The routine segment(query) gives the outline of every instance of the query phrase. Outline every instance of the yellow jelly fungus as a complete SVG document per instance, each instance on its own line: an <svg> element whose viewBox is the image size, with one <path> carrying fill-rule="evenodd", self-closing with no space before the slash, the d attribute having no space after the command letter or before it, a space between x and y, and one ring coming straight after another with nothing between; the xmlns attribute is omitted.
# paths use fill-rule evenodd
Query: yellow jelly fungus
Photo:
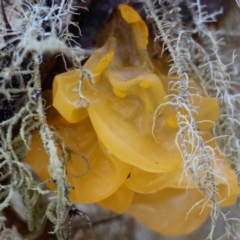
<svg viewBox="0 0 240 240"><path fill-rule="evenodd" d="M103 56L105 57L101 59L97 66L93 69L92 74L95 75L99 75L107 66L112 59L114 54L114 52L112 49L105 55L107 56Z"/></svg>
<svg viewBox="0 0 240 240"><path fill-rule="evenodd" d="M125 212L130 205L132 201L134 196L134 192L128 188L124 185L121 185L118 190L109 197L103 200L98 202L98 204L102 207L112 211L119 214Z"/></svg>
<svg viewBox="0 0 240 240"><path fill-rule="evenodd" d="M168 90L169 78L160 76L147 53L148 31L146 24L136 12L128 6L120 4L118 13L112 19L100 35L99 44L104 42L103 46L94 52L84 65L83 68L91 71L94 76L94 83L83 78L81 93L91 103L87 109L89 118L79 111L74 114L72 109L67 106L77 102L80 98L72 90L78 86L79 80L79 71L75 70L67 73L64 77L60 75L55 78L53 88L54 105L63 118L51 115L52 121L57 128L57 132L70 150L70 158L67 164L67 175L70 182L75 188L70 194L70 198L75 202L98 202L102 206L118 213L123 212L129 205L128 213L155 231L172 236L182 235L194 231L207 217L211 210L208 203L203 209L203 201L187 215L192 206L204 198L195 185L191 185L186 177L179 181L183 173L183 162L182 157L175 143L178 126L175 110L170 106L164 107L159 115L155 114L156 109L165 102L166 92L171 95L170 90ZM193 107L193 117L197 121L196 130L206 130L202 140L213 149L216 149L211 130L219 115L219 107L216 99L205 97L201 88L192 80L189 84L194 90L190 89L193 96L188 100ZM216 150L215 162L213 167L217 191L216 200L221 202L221 206L227 206L234 203L238 193L237 178L234 172ZM86 169L86 163L77 153L83 153L88 157L91 169L85 176L76 177ZM74 124L64 123L63 117L71 123L76 122L79 117L79 123ZM181 110L182 115L188 118L186 110ZM64 110L55 102L58 102L67 107ZM36 168L36 173L43 179L47 178L38 173ZM200 170L199 177L204 174Z"/></svg>
<svg viewBox="0 0 240 240"><path fill-rule="evenodd" d="M120 98L124 98L126 95L127 94L122 91L118 89L114 88L113 87L113 91L116 96Z"/></svg>
<svg viewBox="0 0 240 240"><path fill-rule="evenodd" d="M78 106L79 95L77 91L72 91L78 87L78 83L80 75L80 72L77 70L74 71L66 72L56 76L55 79L53 86L53 92L54 98L53 105L66 120L71 123L75 123L80 121L85 118L88 114L86 109ZM64 84L67 80L68 84Z"/></svg>
<svg viewBox="0 0 240 240"><path fill-rule="evenodd" d="M145 88L149 88L151 85L151 83L147 80L145 80L139 83L139 85L140 87Z"/></svg>
<svg viewBox="0 0 240 240"><path fill-rule="evenodd" d="M120 11L122 17L127 23L132 24L130 23L135 23L141 21L142 21L142 20L138 13L132 8L127 5L123 4L120 4L118 8Z"/></svg>
<svg viewBox="0 0 240 240"><path fill-rule="evenodd" d="M128 45L124 45L122 39L125 38L126 34L130 34L135 25L133 24L131 29L126 29L126 32L120 29L114 30L113 35L100 50L92 54L91 58L84 64L83 68L94 69L94 66L104 58L103 53L107 54L109 49L113 49L112 45L116 44L116 52L112 60L99 76L101 80L97 82L93 88L90 84L86 84L82 90L82 94L91 102L90 106L87 110L94 128L99 138L108 149L119 159L127 163L131 164L147 171L156 172L172 171L182 160L178 150L175 146L174 151L169 152L169 146L164 145L155 141L151 131L153 123L154 113L158 105L164 102L165 92L160 80L156 75L151 73L151 63L149 58L141 52L137 53L141 60L140 62L134 58L136 55L134 51L129 49ZM133 53L128 58L127 66L123 65L126 61L122 62L122 57L125 50ZM143 90L139 85L144 81L149 81L150 87ZM64 89L68 85L68 81L62 81L61 87ZM144 62L144 68L140 68L141 61L145 61ZM66 98L72 92L65 92ZM113 89L121 90L124 94L115 90L113 94ZM174 140L175 135L172 135L171 144ZM69 79L70 83L75 80ZM115 34L118 34L114 40ZM132 42L133 47L136 44ZM128 40L130 45L131 39ZM61 115L65 118L65 114Z"/></svg>
<svg viewBox="0 0 240 240"><path fill-rule="evenodd" d="M167 120L167 124L170 128L177 129L178 129L178 124L176 114L172 114L172 116L171 114Z"/></svg>
<svg viewBox="0 0 240 240"><path fill-rule="evenodd" d="M135 194L133 201L130 207L128 208L127 213L138 220L146 226L155 231L168 236L178 236L187 234L197 229L206 219L209 215L211 208L206 205L204 209L202 209L202 205L194 208L189 212L193 205L203 199L203 197L199 191L194 189L177 189L167 188L159 192L151 194Z"/></svg>
<svg viewBox="0 0 240 240"><path fill-rule="evenodd" d="M119 159L135 166L143 170L151 172L165 172L173 170L182 160L179 151L174 143L177 131L176 129L177 123L166 108L158 118L154 119L154 113L157 107L164 102L165 92L158 76L150 72L152 67L150 59L136 49L136 54L133 47L132 52L129 48L122 40L127 34L131 34L132 28L138 31L138 27L133 22L130 29L113 31L113 35L100 50L92 54L91 58L85 63L84 68L93 69L104 57L104 53L108 55L109 51L116 45L116 51L111 62L110 60L107 67L102 69L101 80L94 85L94 88L86 84L82 91L83 95L91 101L88 111L91 121L99 138L108 149ZM197 106L201 112L195 116L200 120L210 119L215 122L218 115L218 106L215 100L211 101L217 110L210 112L206 101L210 98L193 97L192 104ZM123 52L131 52L128 58L128 65L124 66L125 62L120 62L123 56ZM145 62L141 68L141 61L135 60L136 55ZM155 124L154 133L157 143L152 134L153 121ZM68 85L68 81L62 82L62 88ZM206 124L209 128L209 122L203 122L203 130ZM143 92L140 87L145 87ZM132 42L129 38L129 44ZM115 40L114 35L117 35Z"/></svg>
<svg viewBox="0 0 240 240"><path fill-rule="evenodd" d="M130 170L130 165L118 160L115 156L113 160L103 153L100 148L96 134L88 117L86 118L78 124L73 124L65 123L66 121L62 119L54 108L50 107L47 110L47 117L49 125L54 127L55 131L58 136L64 143L66 150L69 155L69 159L66 163L66 169L68 180L74 189L70 192L69 198L74 202L81 202L90 203L99 201L109 196L119 188L125 180ZM47 170L49 163L49 158L42 147L40 139L37 134L33 136L31 148L25 160L42 180L46 180L50 178ZM89 162L90 171L84 174L89 166L86 161L86 157ZM52 94L51 92L47 92L46 95ZM56 146L58 146L58 142L56 138Z"/></svg>

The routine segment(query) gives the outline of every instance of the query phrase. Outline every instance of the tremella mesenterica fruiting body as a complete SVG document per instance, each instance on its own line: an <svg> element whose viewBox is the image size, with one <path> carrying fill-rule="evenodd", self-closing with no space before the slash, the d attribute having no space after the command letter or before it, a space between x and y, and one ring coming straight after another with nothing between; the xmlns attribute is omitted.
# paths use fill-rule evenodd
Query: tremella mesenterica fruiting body
<svg viewBox="0 0 240 240"><path fill-rule="evenodd" d="M107 25L105 29L100 35L99 42L102 46L94 52L83 66L84 74L78 69L72 70L56 76L53 84L52 99L49 104L54 104L47 111L48 124L56 129L56 142L63 142L68 155L65 163L68 180L73 188L68 197L74 202L97 202L101 206L118 213L126 212L153 230L171 236L183 235L193 231L209 216L211 209L206 202L196 183L192 182L185 176L183 158L175 142L179 127L176 110L171 106L165 106L160 113L156 114L158 107L165 104L167 94L171 94L171 90L166 88L168 79L156 70L157 64L153 62L147 51L148 37L148 27L135 10L126 5L120 5L119 10ZM216 200L223 206L228 206L234 203L238 194L238 187L236 174L217 150L213 137L212 129L219 116L219 108L217 100L204 95L202 90L191 80L194 87L194 94L188 99L194 109L193 117L196 121L196 127L204 142L213 150L216 159L211 166L216 176L214 181L217 188ZM47 170L48 158L44 155L40 140L35 132L32 143L32 149L28 154L26 160L43 181L50 177ZM182 117L187 116L189 109L180 109ZM199 172L199 179L205 173ZM41 168L37 167L41 160ZM35 156L41 154L41 159ZM196 203L197 207L192 208Z"/></svg>

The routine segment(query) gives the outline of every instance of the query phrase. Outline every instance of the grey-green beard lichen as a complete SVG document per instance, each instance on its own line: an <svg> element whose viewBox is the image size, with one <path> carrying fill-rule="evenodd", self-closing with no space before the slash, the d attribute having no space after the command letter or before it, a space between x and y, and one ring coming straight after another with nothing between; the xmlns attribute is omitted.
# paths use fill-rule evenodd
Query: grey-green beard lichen
<svg viewBox="0 0 240 240"><path fill-rule="evenodd" d="M69 233L68 225L69 217L69 210L74 206L68 199L68 194L71 188L66 178L65 161L64 157L59 157L54 140L54 133L49 127L46 121L44 102L41 96L41 81L39 67L44 53L52 54L61 53L64 57L70 59L79 69L81 61L89 52L75 45L71 48L72 37L68 30L69 24L76 25L70 19L74 11L73 0L63 1L58 6L46 7L45 1L41 0L36 2L32 0L26 1L18 1L7 7L5 11L13 16L9 21L11 29L7 28L6 24L1 18L0 53L0 94L8 101L20 99L18 110L11 116L0 123L0 167L1 171L0 180L0 212L9 205L15 191L20 193L26 208L29 230L35 232L26 239L34 239L44 229L41 225L48 219L55 225L54 232L60 240L68 239ZM194 79L202 86L207 95L218 99L220 107L220 117L214 128L215 135L220 150L233 166L238 174L240 170L240 147L239 143L240 135L238 130L240 121L238 88L240 83L236 75L237 71L228 72L228 65L223 64L219 52L219 39L215 32L206 27L206 22L212 21L219 12L209 15L202 11L200 0L196 0L195 4L187 0L161 0L157 1L141 0L148 18L154 26L156 38L163 43L163 50L167 50L170 54L170 67L169 76L173 75L178 77L174 85L176 92L175 96L170 96L168 104L176 108L179 130L175 140L184 160L185 173L191 183L196 185L205 198L203 199L211 210L212 226L208 238L212 238L217 219L221 217L225 220L227 233L231 235L230 222L227 217L222 211L215 197L218 191L215 181L222 176L216 176L211 163L215 159L213 150L203 142L201 135L196 128L196 122L193 116L193 107L188 100L191 95L189 91L189 79ZM47 206L43 207L42 197L50 192L35 180L23 161L29 148L31 140L31 132L37 128L42 139L43 146L49 156L50 162L49 171L51 179L56 185L56 195ZM180 14L179 5L182 1L187 5L192 16L192 24L183 24ZM16 233L4 227L5 217L0 217L2 230L0 234L0 239L14 239ZM42 22L48 20L51 25L51 31L47 34L42 26ZM13 76L18 80L18 88L11 88ZM180 108L187 109L187 125L186 116L182 115ZM160 112L164 105L160 105L156 112L155 117ZM198 42L193 39L193 34L197 34L200 40ZM5 66L3 60L7 60L10 56L11 62ZM23 81L25 75L31 76L27 83ZM78 87L81 101L81 80ZM13 133L16 127L20 130L18 135ZM205 173L200 179L199 175L200 171ZM196 203L190 211L200 203ZM21 67L24 62L25 67Z"/></svg>
<svg viewBox="0 0 240 240"><path fill-rule="evenodd" d="M49 127L46 121L44 102L41 95L41 81L39 69L42 57L44 53L52 54L61 53L65 57L73 60L79 64L88 53L77 46L71 47L72 35L68 32L69 24L76 24L71 21L71 16L74 11L73 0L63 1L57 6L47 7L45 1L14 1L13 5L4 6L2 1L1 18L1 35L0 70L1 86L0 93L3 98L14 104L14 114L3 120L0 124L0 166L1 170L0 181L0 211L7 207L16 191L20 193L26 209L29 230L34 232L27 236L27 239L33 239L40 234L47 218L54 224L54 229L53 233L60 239L67 239L70 230L68 229L69 211L73 206L67 197L71 187L66 178L65 159L57 154L57 150L54 140L54 133ZM37 128L42 139L43 146L49 156L50 161L49 170L51 179L56 185L55 197L50 202L48 206L44 206L42 197L51 191L44 189L43 184L36 181L23 161L29 148L31 140L31 132ZM0 218L2 230L0 234L0 239L14 239L15 233L9 229L5 229L4 222L6 219L2 216ZM51 31L46 33L42 25L42 21L48 21L51 25ZM13 15L9 20L4 19L4 10L7 16ZM13 88L13 76L17 82L17 87ZM19 128L19 134L12 133ZM27 75L30 80L24 81Z"/></svg>

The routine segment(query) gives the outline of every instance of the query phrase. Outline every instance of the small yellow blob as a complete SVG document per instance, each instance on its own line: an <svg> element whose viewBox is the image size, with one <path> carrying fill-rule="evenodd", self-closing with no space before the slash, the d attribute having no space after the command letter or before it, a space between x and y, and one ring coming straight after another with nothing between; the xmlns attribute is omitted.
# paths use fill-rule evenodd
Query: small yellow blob
<svg viewBox="0 0 240 240"><path fill-rule="evenodd" d="M138 13L132 8L127 5L123 4L120 4L118 8L120 11L122 18L128 23L135 23L142 20Z"/></svg>
<svg viewBox="0 0 240 240"><path fill-rule="evenodd" d="M126 95L127 94L122 91L118 89L114 88L113 89L114 94L120 98L124 98Z"/></svg>
<svg viewBox="0 0 240 240"><path fill-rule="evenodd" d="M176 113L175 113L171 115L170 115L168 119L167 120L167 124L169 127L174 129L178 129L178 123ZM187 115L187 110L185 109L181 109L180 111L181 115Z"/></svg>
<svg viewBox="0 0 240 240"><path fill-rule="evenodd" d="M174 114L170 115L170 116L167 120L167 124L170 128L174 129L178 129L178 125L177 121L176 114Z"/></svg>
<svg viewBox="0 0 240 240"><path fill-rule="evenodd" d="M145 80L140 83L139 84L140 87L148 89L146 88L149 88L151 86L150 82L147 80Z"/></svg>
<svg viewBox="0 0 240 240"><path fill-rule="evenodd" d="M114 53L113 49L110 49L108 53L101 59L97 65L92 71L93 75L99 75L102 71L106 70L105 69L109 64L112 60L114 55Z"/></svg>

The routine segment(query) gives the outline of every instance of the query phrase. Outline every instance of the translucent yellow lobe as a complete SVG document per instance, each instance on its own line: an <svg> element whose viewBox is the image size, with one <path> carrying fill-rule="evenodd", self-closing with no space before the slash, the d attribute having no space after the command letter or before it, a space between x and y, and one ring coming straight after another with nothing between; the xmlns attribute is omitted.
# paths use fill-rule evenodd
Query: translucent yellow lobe
<svg viewBox="0 0 240 240"><path fill-rule="evenodd" d="M132 201L134 196L134 192L128 188L124 185L122 185L116 192L109 197L103 200L98 202L99 205L109 210L110 210L119 214L125 212L130 205Z"/></svg>
<svg viewBox="0 0 240 240"><path fill-rule="evenodd" d="M127 5L121 4L120 4L118 8L120 11L122 17L126 22L132 24L130 23L135 23L139 21L143 21L142 20L138 13L132 8Z"/></svg>
<svg viewBox="0 0 240 240"><path fill-rule="evenodd" d="M56 76L53 85L53 105L66 120L71 123L75 123L78 122L87 117L88 114L86 109L82 107L79 106L79 95L77 91L79 79L80 79L80 71L76 70L72 71L66 72ZM73 90L76 89L76 91Z"/></svg>
<svg viewBox="0 0 240 240"><path fill-rule="evenodd" d="M113 91L116 96L120 98L124 98L126 95L127 94L122 91L118 89L114 88L113 87Z"/></svg>
<svg viewBox="0 0 240 240"><path fill-rule="evenodd" d="M145 88L149 88L151 85L151 83L147 80L145 80L139 83L139 85L140 87Z"/></svg>

